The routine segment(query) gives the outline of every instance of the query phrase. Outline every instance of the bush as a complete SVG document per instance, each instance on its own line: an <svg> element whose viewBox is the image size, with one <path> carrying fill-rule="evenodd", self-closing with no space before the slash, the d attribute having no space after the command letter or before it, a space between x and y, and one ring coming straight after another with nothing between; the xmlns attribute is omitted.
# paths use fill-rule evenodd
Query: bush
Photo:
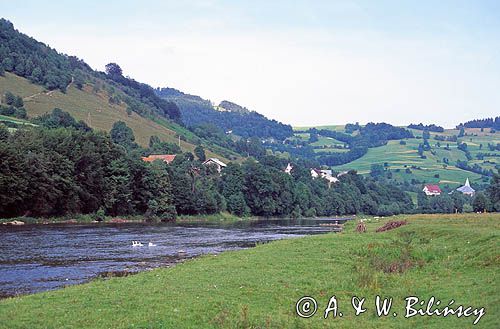
<svg viewBox="0 0 500 329"><path fill-rule="evenodd" d="M103 208L99 208L97 212L95 213L94 218L95 221L101 222L105 220L105 212Z"/></svg>

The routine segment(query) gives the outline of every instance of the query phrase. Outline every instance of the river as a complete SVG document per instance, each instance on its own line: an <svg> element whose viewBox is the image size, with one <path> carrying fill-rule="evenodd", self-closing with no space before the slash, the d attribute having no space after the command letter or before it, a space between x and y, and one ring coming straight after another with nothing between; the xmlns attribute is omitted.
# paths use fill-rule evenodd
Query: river
<svg viewBox="0 0 500 329"><path fill-rule="evenodd" d="M258 221L240 221L232 223L178 223L153 225L149 224L103 224L27 225L15 227L0 225L0 297L32 293L60 288L69 285L87 282L106 273L131 273L174 264L183 260L205 254L252 247L259 243L275 240L329 232L333 229L319 224L325 220L260 220ZM133 240L142 242L143 247L132 247ZM147 246L151 242L156 246Z"/></svg>

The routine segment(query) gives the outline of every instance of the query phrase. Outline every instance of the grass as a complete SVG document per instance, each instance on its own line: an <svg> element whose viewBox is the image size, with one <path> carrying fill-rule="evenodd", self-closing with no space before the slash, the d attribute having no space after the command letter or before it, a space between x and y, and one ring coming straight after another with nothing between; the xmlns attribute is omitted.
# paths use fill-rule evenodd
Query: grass
<svg viewBox="0 0 500 329"><path fill-rule="evenodd" d="M10 116L0 115L0 122L11 122L19 125L23 125L38 126L26 120L13 117Z"/></svg>
<svg viewBox="0 0 500 329"><path fill-rule="evenodd" d="M338 171L354 169L363 174L369 173L372 164L383 164L387 163L395 178L410 180L413 178L430 183L448 184L451 186L457 187L465 182L466 178L470 179L471 183L481 183L481 175L463 170L454 166L457 160L466 160L465 153L457 149L456 143L450 143L450 150L445 150L446 143L441 142L441 147L439 148L435 145L437 141L431 140L430 143L433 148L434 154L428 151L424 152L426 159L421 159L417 152L418 144L423 142L421 139L405 139L406 145L402 145L397 141L390 141L384 146L369 149L366 155L345 165L333 167ZM449 163L447 166L442 162L443 158L449 159ZM411 173L404 172L408 167L411 171ZM440 177L434 177L437 173ZM395 171L399 168L399 172ZM418 168L411 168L413 166Z"/></svg>
<svg viewBox="0 0 500 329"><path fill-rule="evenodd" d="M226 212L216 214L208 215L181 215L176 218L176 222L232 222L244 220L248 220L253 219L252 217L242 218Z"/></svg>
<svg viewBox="0 0 500 329"><path fill-rule="evenodd" d="M62 224L67 223L71 224L78 223L94 223L96 218L94 214L75 214L73 215L69 215L58 217L50 217L46 218L40 217L24 217L0 218L0 224L15 221L21 221L27 224ZM233 215L227 212L222 212L222 213L207 215L181 215L176 217L175 222L232 222L244 220L254 220L254 217L246 217L244 218ZM117 216L119 217L106 216L101 223L110 223L117 219L124 220L128 222L141 222L148 221L143 215L130 215L128 216ZM159 222L161 220L153 218L149 221Z"/></svg>
<svg viewBox="0 0 500 329"><path fill-rule="evenodd" d="M499 328L500 296L499 214L425 215L401 216L395 219L407 219L409 224L380 234L373 231L388 219L366 221L368 233L354 233L354 223L348 224L344 233L320 235L274 242L246 250L204 256L168 269L159 269L124 278L101 279L90 283L54 291L0 301L0 327L5 328L446 328L472 327L473 318L441 317L420 317L404 318L404 298L411 295L427 299L434 296L446 304L453 298L456 304L485 307L486 312L476 328ZM295 313L295 302L305 295L316 297L319 307L318 313L310 319L301 319ZM378 318L374 313L374 295L394 298L393 308L399 315ZM337 297L343 317L323 319L321 314L332 294ZM356 317L350 305L351 296L367 297L367 312Z"/></svg>
<svg viewBox="0 0 500 329"><path fill-rule="evenodd" d="M178 133L190 139L189 131L183 128L159 119L155 120L142 117L135 113L127 114L125 103L117 104L110 104L108 91L101 90L96 93L90 84L85 85L81 90L71 85L64 94L58 90L47 94L42 87L32 84L29 80L7 72L4 77L0 77L0 96L9 91L24 98L25 107L29 117L35 117L51 111L56 107L68 112L78 120L83 120L91 127L99 130L110 131L114 123L118 121L123 121L133 130L137 142L143 146L148 146L149 138L153 135L159 136L164 141L178 144ZM180 145L183 150L193 152L196 145L181 140ZM228 161L225 157L207 150L207 157L217 157L224 161ZM122 92L116 89L117 94Z"/></svg>
<svg viewBox="0 0 500 329"><path fill-rule="evenodd" d="M478 174L455 167L457 160L466 160L466 154L459 150L456 142L439 141L440 146L437 145L438 141L433 138L437 135L448 137L459 134L458 129L447 129L441 133L431 132L430 144L432 149L423 153L427 157L423 160L418 154L418 145L424 141L420 138L405 139L406 145L401 145L399 140L389 142L383 146L369 149L366 155L349 163L339 166L332 168L339 171L354 169L362 174L368 174L372 164L387 164L395 179L402 181L410 181L414 179L428 183L435 183L450 186L452 189L462 185L468 177L472 184L483 184L487 179ZM499 151L490 151L487 145L500 143L500 133L491 133L489 128L481 132L479 128L466 128L464 137L458 138L459 142L466 142L473 159L469 161L469 165L477 164L486 169L492 169L495 173L500 155ZM345 152L349 149L338 149L333 146L345 144L334 139L329 139L323 136L319 136L319 141L310 144L318 155L339 152ZM309 133L297 132L306 130L312 127L294 127L295 135L290 138L306 142L309 138ZM331 125L329 126L318 126L314 128L345 132L345 125ZM476 159L477 153L491 153L482 160ZM416 136L422 136L422 130L409 129ZM448 165L443 162L444 158L448 159ZM409 173L405 172L408 167L412 171ZM444 148L449 144L449 150ZM410 168L413 166L418 168Z"/></svg>

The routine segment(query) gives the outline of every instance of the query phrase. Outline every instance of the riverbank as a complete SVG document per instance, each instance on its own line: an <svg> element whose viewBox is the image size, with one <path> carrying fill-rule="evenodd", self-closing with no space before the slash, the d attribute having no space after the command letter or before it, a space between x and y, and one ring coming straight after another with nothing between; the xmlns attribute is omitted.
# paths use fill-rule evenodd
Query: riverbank
<svg viewBox="0 0 500 329"><path fill-rule="evenodd" d="M53 328L64 327L87 328L126 328L137 327L160 328L322 328L326 327L339 328L411 327L440 328L472 327L473 318L416 316L408 319L404 318L404 298L411 295L427 299L434 296L446 304L453 298L456 305L471 305L475 307L485 307L486 312L476 328L495 328L499 327L500 297L500 259L499 252L500 214L469 214L465 215L427 215L397 216L398 220L407 220L408 224L390 231L375 233L376 229L390 219L366 221L367 233L354 233L355 222L347 223L344 233L331 234L279 241L261 245L251 249L206 256L179 264L172 268L155 270L124 278L101 280L60 290L15 298L0 301L0 328ZM294 312L296 300L306 295L317 298L319 311L310 319L300 319ZM374 295L393 297L395 310L399 316L377 317L374 313ZM323 319L322 314L331 295L336 295L343 317ZM352 295L367 297L367 312L356 317L350 303Z"/></svg>
<svg viewBox="0 0 500 329"><path fill-rule="evenodd" d="M92 224L109 223L113 224L126 223L159 223L163 221L156 219L148 219L141 215L129 216L122 216L116 217L110 216L106 216L101 220L96 220L94 215L88 214L80 214L76 215L71 215L60 217L50 217L46 218L40 217L28 217L0 218L0 224L17 226L17 225L44 224ZM259 218L253 217L239 217L226 212L208 215L183 215L177 216L175 220L170 220L165 222L231 222L243 220L256 220Z"/></svg>

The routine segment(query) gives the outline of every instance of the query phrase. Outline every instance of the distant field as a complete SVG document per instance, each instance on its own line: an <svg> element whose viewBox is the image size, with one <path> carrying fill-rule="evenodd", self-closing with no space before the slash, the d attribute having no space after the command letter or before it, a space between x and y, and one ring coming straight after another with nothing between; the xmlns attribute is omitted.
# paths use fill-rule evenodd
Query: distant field
<svg viewBox="0 0 500 329"><path fill-rule="evenodd" d="M429 152L424 152L427 158L425 159L420 158L417 152L418 145L423 140L411 139L406 139L406 145L400 145L399 141L389 141L387 145L369 149L367 154L361 158L344 165L333 168L340 171L354 169L363 174L369 173L372 164L379 164L383 165L387 163L387 168L391 170L394 177L407 180L414 178L431 183L444 183L453 186L460 185L468 178L473 182L481 182L481 176L477 174L457 168L453 165L458 159L465 160L465 154L461 151L457 149L456 144L450 145L450 151L446 150L442 147L435 150L435 156ZM445 166L442 161L443 157L448 158L450 165ZM410 174L405 172L407 168L412 172ZM437 173L440 177L434 177ZM399 168L399 172L395 171ZM411 168L413 166L418 168Z"/></svg>
<svg viewBox="0 0 500 329"><path fill-rule="evenodd" d="M429 141L432 150L424 152L426 159L422 159L418 154L418 145L423 142L421 130L409 129L415 136L421 138L405 139L406 145L401 145L399 140L395 141L389 141L387 145L375 148L369 149L367 154L361 158L347 164L332 168L341 171L354 169L363 174L368 174L372 164L380 164L391 170L394 178L401 180L408 180L415 179L426 182L444 184L453 187L463 184L467 177L473 183L483 183L481 175L454 167L458 160L466 161L466 154L457 148L457 143L448 141L438 141L433 138L437 135L447 137L458 135L459 131L455 129L447 129L441 133L431 132L431 137ZM500 143L500 133L491 133L489 128L482 132L478 129L465 129L466 136L459 138L459 142L465 142L473 159L468 162L471 166L478 163L482 168L494 170L500 158L500 152L488 150L488 143ZM349 151L346 149L337 149L332 146L341 145L345 143L319 135L319 141L310 144L318 154ZM344 125L328 125L315 127L319 129L326 129L345 132ZM309 133L295 132L294 138L304 141L309 141ZM491 153L482 160L476 158L478 153ZM294 131L305 131L312 127L294 127ZM447 159L448 164L446 164L443 159ZM448 145L449 150L445 149Z"/></svg>
<svg viewBox="0 0 500 329"><path fill-rule="evenodd" d="M152 135L158 135L162 140L178 144L178 132L185 136L190 132L181 127L175 128L173 124L165 120L152 121L135 113L128 115L126 111L126 105L123 103L119 105L109 103L109 94L105 91L94 92L91 85L85 85L82 91L71 85L65 93L58 91L46 93L42 87L32 84L26 79L6 72L5 77L0 77L0 95L8 91L23 97L29 117L35 117L48 112L57 107L68 112L78 120L83 120L94 129L109 131L116 121L124 121L134 132L137 142L143 146L147 146ZM181 140L181 148L188 151L193 152L195 145ZM207 156L220 158L227 161L225 158L207 150Z"/></svg>
<svg viewBox="0 0 500 329"><path fill-rule="evenodd" d="M301 126L293 127L293 130L307 130L310 128L324 129L337 131L341 131L343 132L345 128L345 125L326 125L322 126Z"/></svg>

